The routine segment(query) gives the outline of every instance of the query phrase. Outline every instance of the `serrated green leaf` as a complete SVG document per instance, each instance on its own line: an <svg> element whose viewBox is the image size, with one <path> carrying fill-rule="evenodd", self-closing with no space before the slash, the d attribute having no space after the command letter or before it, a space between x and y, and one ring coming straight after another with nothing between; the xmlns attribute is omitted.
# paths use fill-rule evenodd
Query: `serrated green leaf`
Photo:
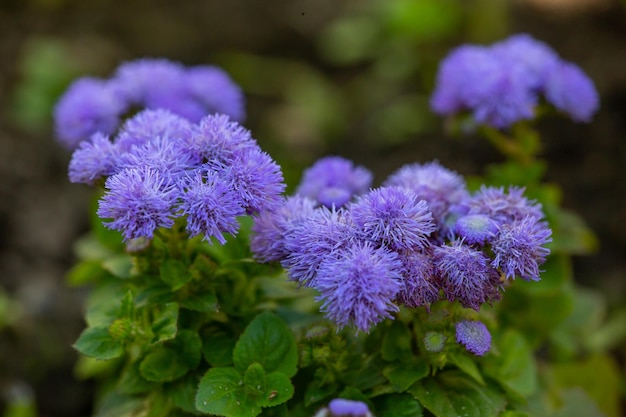
<svg viewBox="0 0 626 417"><path fill-rule="evenodd" d="M456 352L452 352L447 355L448 361L458 367L462 371L472 378L481 385L485 385L484 379L475 361L469 355L462 353Z"/></svg>
<svg viewBox="0 0 626 417"><path fill-rule="evenodd" d="M266 389L266 376L265 372L263 368L260 364L255 362L249 366L244 375L244 383L246 387L255 397L263 393Z"/></svg>
<svg viewBox="0 0 626 417"><path fill-rule="evenodd" d="M175 338L178 329L177 324L179 309L178 303L166 303L161 310L156 314L153 321L152 330L154 337L151 343L157 343L166 341Z"/></svg>
<svg viewBox="0 0 626 417"><path fill-rule="evenodd" d="M257 362L269 373L279 371L290 377L296 374L297 356L297 348L295 339L291 331L281 319L272 312L263 312L255 317L245 330L236 344L233 354L233 361L237 371L244 372L252 363Z"/></svg>
<svg viewBox="0 0 626 417"><path fill-rule="evenodd" d="M90 357L101 360L109 360L120 356L124 354L124 348L123 344L115 340L109 335L108 326L97 326L93 327L89 327L83 331L74 345L77 350L83 354Z"/></svg>
<svg viewBox="0 0 626 417"><path fill-rule="evenodd" d="M416 360L416 361L409 363L398 362L384 368L383 370L383 374L391 384L396 392L403 392L409 388L413 384L417 381L427 376L429 372L429 367L426 361L422 360Z"/></svg>
<svg viewBox="0 0 626 417"><path fill-rule="evenodd" d="M164 382L173 381L181 377L186 374L189 368L175 350L171 348L163 346L159 346L147 355L141 361L139 369L142 377L151 382Z"/></svg>
<svg viewBox="0 0 626 417"><path fill-rule="evenodd" d="M423 414L423 408L418 401L408 394L390 394L381 396L376 399L376 417L421 417Z"/></svg>
<svg viewBox="0 0 626 417"><path fill-rule="evenodd" d="M481 386L458 371L446 371L440 373L435 377L423 379L410 388L409 392L427 409L437 417L478 417L497 416L503 409L506 403L504 396L491 386Z"/></svg>
<svg viewBox="0 0 626 417"><path fill-rule="evenodd" d="M408 327L401 322L393 321L385 330L381 351L383 359L387 361L393 361L410 357L412 356L411 342L412 336Z"/></svg>
<svg viewBox="0 0 626 417"><path fill-rule="evenodd" d="M205 413L228 417L255 417L261 412L261 408L254 403L246 394L242 376L235 368L229 367L223 368L212 368L204 375L200 382L196 396L195 404L198 411Z"/></svg>
<svg viewBox="0 0 626 417"><path fill-rule="evenodd" d="M233 351L236 343L236 339L232 334L221 331L213 333L208 333L202 334L203 351L202 352L205 359L211 365L216 367L232 365L233 361L232 362Z"/></svg>
<svg viewBox="0 0 626 417"><path fill-rule="evenodd" d="M265 393L261 397L257 399L256 404L261 407L269 407L281 404L291 399L295 391L293 386L289 378L281 372L275 372L266 376L266 386Z"/></svg>
<svg viewBox="0 0 626 417"><path fill-rule="evenodd" d="M171 287L172 291L177 291L193 278L191 274L190 274L187 266L179 260L170 258L165 260L161 265L160 270L160 278Z"/></svg>

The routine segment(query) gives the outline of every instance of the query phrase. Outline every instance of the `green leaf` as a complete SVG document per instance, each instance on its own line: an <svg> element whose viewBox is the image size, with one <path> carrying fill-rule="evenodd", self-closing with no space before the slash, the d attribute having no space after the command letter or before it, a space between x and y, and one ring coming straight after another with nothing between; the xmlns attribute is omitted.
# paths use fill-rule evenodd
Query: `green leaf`
<svg viewBox="0 0 626 417"><path fill-rule="evenodd" d="M198 413L195 407L195 397L200 378L196 374L191 374L172 383L167 384L164 388L164 396L171 399L172 403L177 407L189 413L196 414Z"/></svg>
<svg viewBox="0 0 626 417"><path fill-rule="evenodd" d="M383 374L391 384L396 392L404 392L413 384L417 381L427 376L429 372L429 367L427 362L423 360L417 360L410 363L403 363L401 362L390 365L383 369Z"/></svg>
<svg viewBox="0 0 626 417"><path fill-rule="evenodd" d="M606 417L607 415L600 410L596 404L590 399L586 392L579 388L571 388L573 389L564 390L561 394L561 399L563 406L551 415L554 417ZM619 416L619 410L617 410L617 414L609 414L613 416Z"/></svg>
<svg viewBox="0 0 626 417"><path fill-rule="evenodd" d="M266 390L266 376L265 371L260 364L255 362L249 366L244 375L244 383L247 389L255 396L257 396L262 393Z"/></svg>
<svg viewBox="0 0 626 417"><path fill-rule="evenodd" d="M165 260L161 265L160 270L160 278L170 286L173 291L176 291L183 287L186 283L190 281L192 277L186 265L179 260L170 258Z"/></svg>
<svg viewBox="0 0 626 417"><path fill-rule="evenodd" d="M217 312L219 309L219 305L216 293L213 291L208 292L198 293L194 292L180 301L180 306L187 309L200 312Z"/></svg>
<svg viewBox="0 0 626 417"><path fill-rule="evenodd" d="M497 416L499 412L503 410L506 402L502 394L490 386L481 386L458 371L446 371L439 373L436 377L423 379L409 389L410 393L427 409L437 417L484 417Z"/></svg>
<svg viewBox="0 0 626 417"><path fill-rule="evenodd" d="M97 281L109 274L103 269L100 261L89 261L84 261L77 264L67 273L66 280L70 286L78 286Z"/></svg>
<svg viewBox="0 0 626 417"><path fill-rule="evenodd" d="M177 324L179 308L177 303L168 303L155 315L152 327L152 329L154 336L152 343L158 343L173 339L176 335L178 329Z"/></svg>
<svg viewBox="0 0 626 417"><path fill-rule="evenodd" d="M135 319L135 308L132 290L128 290L125 295L121 302L121 305L118 317L133 320Z"/></svg>
<svg viewBox="0 0 626 417"><path fill-rule="evenodd" d="M273 313L268 311L260 314L249 324L235 346L233 354L233 361L236 369L243 373L252 363L257 362L269 373L279 371L290 377L296 374L297 358L297 348L295 338L285 323Z"/></svg>
<svg viewBox="0 0 626 417"><path fill-rule="evenodd" d="M531 348L521 334L515 330L510 329L500 338L495 340L500 354L495 361L485 362L485 373L495 379L509 392L519 397L526 398L533 394L538 389L538 381L537 368Z"/></svg>
<svg viewBox="0 0 626 417"><path fill-rule="evenodd" d="M383 338L382 349L382 357L387 361L393 361L410 357L412 356L411 342L412 336L408 327L401 322L393 321L385 331L385 334Z"/></svg>
<svg viewBox="0 0 626 417"><path fill-rule="evenodd" d="M111 257L107 259L102 262L102 268L110 273L114 276L118 278L126 279L130 277L133 265L132 263L132 259L130 255L125 254L123 255L118 255Z"/></svg>
<svg viewBox="0 0 626 417"><path fill-rule="evenodd" d="M113 390L105 394L98 402L94 412L94 417L131 417L141 415L144 410L144 400L138 397L125 395Z"/></svg>
<svg viewBox="0 0 626 417"><path fill-rule="evenodd" d="M305 406L309 407L311 405L317 403L330 397L335 394L338 389L337 384L326 384L318 379L314 379L308 386L305 392L305 399L304 397Z"/></svg>
<svg viewBox="0 0 626 417"><path fill-rule="evenodd" d="M264 395L256 401L257 406L266 407L275 406L283 403L289 400L293 395L295 391L290 379L283 372L274 372L266 376L266 387Z"/></svg>
<svg viewBox="0 0 626 417"><path fill-rule="evenodd" d="M389 395L384 395L376 399L376 417L421 417L423 414L423 408L418 401L408 394L387 394Z"/></svg>
<svg viewBox="0 0 626 417"><path fill-rule="evenodd" d="M225 368L212 368L204 375L200 382L195 402L197 410L204 413L228 417L255 417L261 412L261 408L254 403L246 394L242 376L234 367L227 367Z"/></svg>
<svg viewBox="0 0 626 417"><path fill-rule="evenodd" d="M175 350L164 346L160 346L144 357L140 365L140 374L147 380L153 382L164 382L176 380L184 375L188 371L188 367L183 363Z"/></svg>
<svg viewBox="0 0 626 417"><path fill-rule="evenodd" d="M232 365L233 361L232 360L233 352L236 342L235 337L231 334L221 331L223 332L207 333L202 335L203 350L202 352L205 359L209 364L216 367Z"/></svg>
<svg viewBox="0 0 626 417"><path fill-rule="evenodd" d="M123 394L133 395L146 393L150 391L154 388L154 383L148 381L141 375L139 367L140 363L138 360L125 367L120 376L118 381L117 388L118 391Z"/></svg>
<svg viewBox="0 0 626 417"><path fill-rule="evenodd" d="M472 378L481 385L485 385L485 382L481 373L474 359L468 355L463 353L456 352L452 352L448 354L448 361L458 367L462 371Z"/></svg>
<svg viewBox="0 0 626 417"><path fill-rule="evenodd" d="M120 280L107 280L107 282L95 287L88 299L86 305L86 321L89 326L95 326L109 324L118 317L120 308L120 302L126 294L127 289Z"/></svg>
<svg viewBox="0 0 626 417"><path fill-rule="evenodd" d="M108 326L96 326L94 327L89 327L83 331L74 345L77 350L83 354L100 360L109 360L120 356L124 354L124 348L123 344L115 340L109 335Z"/></svg>

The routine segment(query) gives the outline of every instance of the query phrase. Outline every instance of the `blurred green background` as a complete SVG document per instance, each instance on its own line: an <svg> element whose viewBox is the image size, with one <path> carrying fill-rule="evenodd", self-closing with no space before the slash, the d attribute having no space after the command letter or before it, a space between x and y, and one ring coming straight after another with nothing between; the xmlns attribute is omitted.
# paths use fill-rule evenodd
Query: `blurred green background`
<svg viewBox="0 0 626 417"><path fill-rule="evenodd" d="M108 77L122 61L145 57L163 57L187 64L212 64L224 67L247 94L248 127L262 146L282 165L291 190L303 169L321 156L337 153L373 170L379 183L402 164L435 160L464 175L480 175L488 164L503 160L482 137L455 138L446 134L444 121L429 112L428 101L439 61L454 47L464 43L489 43L523 31L551 45L563 58L579 64L597 84L603 106L591 125L577 125L566 119L547 119L539 124L544 146L541 156L548 162L547 178L562 188L564 206L582 216L596 233L600 245L594 254L574 258L575 277L581 284L607 297L609 311L623 311L626 297L626 111L626 9L624 1L600 0L252 0L1 0L0 15L0 416L89 416L94 393L90 382L78 381L72 373L76 355L70 346L83 327L81 316L85 289L67 289L63 277L74 261L72 246L75 239L87 231L90 189L67 182L66 170L70 155L53 140L51 110L58 97L74 78L85 75ZM626 346L615 348L617 361L624 368Z"/></svg>

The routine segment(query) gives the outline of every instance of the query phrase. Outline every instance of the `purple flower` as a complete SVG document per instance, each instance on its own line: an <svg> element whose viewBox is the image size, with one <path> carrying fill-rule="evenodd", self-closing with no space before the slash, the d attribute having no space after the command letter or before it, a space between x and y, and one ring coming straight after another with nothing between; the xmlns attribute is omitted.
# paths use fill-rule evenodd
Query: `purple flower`
<svg viewBox="0 0 626 417"><path fill-rule="evenodd" d="M539 280L539 267L546 259L550 252L544 245L551 241L551 231L545 223L532 216L528 216L523 219L501 225L498 234L492 244L492 250L494 254L494 258L491 264L494 268L500 269L507 278L513 279L518 276L526 280Z"/></svg>
<svg viewBox="0 0 626 417"><path fill-rule="evenodd" d="M285 234L284 247L289 254L286 258L281 261L282 266L287 269L289 277L301 285L310 286L314 283L319 265L327 258L354 240L353 225L348 213L343 209L331 209L321 206L315 210L313 214L295 225Z"/></svg>
<svg viewBox="0 0 626 417"><path fill-rule="evenodd" d="M394 250L425 248L429 244L428 237L436 228L427 204L424 200L418 200L417 196L409 189L397 187L382 187L371 191L360 197L356 203L350 206L352 218L360 233L364 238L376 243L387 246Z"/></svg>
<svg viewBox="0 0 626 417"><path fill-rule="evenodd" d="M399 301L408 307L413 308L421 306L428 307L433 303L439 299L439 288L435 273L433 261L431 253L408 252L400 255L400 258L403 263L402 273L403 273L404 286L398 296Z"/></svg>
<svg viewBox="0 0 626 417"><path fill-rule="evenodd" d="M480 189L468 202L469 210L469 214L481 214L485 215L499 223L507 223L516 220L520 220L530 215L539 219L543 218L542 206L534 200L528 200L523 196L524 188L510 186L508 190L508 194L504 192L504 187L490 187L482 185Z"/></svg>
<svg viewBox="0 0 626 417"><path fill-rule="evenodd" d="M384 248L375 248L368 242L356 242L333 256L328 257L320 264L314 286L321 294L315 299L323 301L321 310L341 328L352 323L360 330L367 332L373 326L385 318L392 318L391 313L398 311L398 307L392 302L402 287L402 263L399 259L397 254Z"/></svg>
<svg viewBox="0 0 626 417"><path fill-rule="evenodd" d="M219 178L217 174L209 171L203 175L197 171L195 175L187 177L184 183L184 191L181 196L180 210L182 215L187 215L187 224L186 228L191 237L203 235L205 240L215 237L222 245L227 241L222 233L236 234L239 227L237 217L244 214L244 210L239 204L237 197L229 188L228 184Z"/></svg>
<svg viewBox="0 0 626 417"><path fill-rule="evenodd" d="M185 76L186 83L190 93L206 110L207 115L217 113L229 115L231 119L240 122L245 119L244 96L239 86L235 84L225 71L213 66L198 66L187 69Z"/></svg>
<svg viewBox="0 0 626 417"><path fill-rule="evenodd" d="M79 148L75 150L69 164L69 178L71 183L83 183L91 185L101 178L115 174L118 170L119 149L110 141L108 137L100 133L95 133L90 140L80 141Z"/></svg>
<svg viewBox="0 0 626 417"><path fill-rule="evenodd" d="M456 222L454 228L455 235L461 238L466 242L470 244L484 245L494 239L498 230L498 224L488 216L481 214L471 214L459 218Z"/></svg>
<svg viewBox="0 0 626 417"><path fill-rule="evenodd" d="M185 142L190 139L195 128L188 120L163 109L157 109L153 110L144 110L138 113L123 124L115 141L116 145L124 152L130 151L133 146L141 146L150 141L156 137L167 137L174 141L181 141Z"/></svg>
<svg viewBox="0 0 626 417"><path fill-rule="evenodd" d="M340 398L335 399L331 400L328 406L328 410L330 413L330 417L372 417L367 404L360 401L349 400Z"/></svg>
<svg viewBox="0 0 626 417"><path fill-rule="evenodd" d="M318 160L314 165L304 171L303 177L296 191L296 194L310 198L329 208L333 206L340 207L346 204L353 196L365 193L370 187L372 180L372 174L366 169L359 166L355 166L350 160L335 156L330 156Z"/></svg>
<svg viewBox="0 0 626 417"><path fill-rule="evenodd" d="M485 324L479 321L461 321L456 324L456 342L464 346L466 350L478 356L482 356L490 350L491 344L491 336Z"/></svg>
<svg viewBox="0 0 626 417"><path fill-rule="evenodd" d="M581 69L574 64L564 62L555 66L550 73L547 80L546 89L546 99L558 109L570 115L573 120L581 122L589 122L599 106L599 101L598 94L593 83Z"/></svg>
<svg viewBox="0 0 626 417"><path fill-rule="evenodd" d="M244 150L236 154L235 159L228 165L217 164L213 165L209 163L208 165L217 169L219 173L230 185L248 214L259 213L265 210L273 210L280 206L285 186L280 168L268 154L258 149L253 148Z"/></svg>
<svg viewBox="0 0 626 417"><path fill-rule="evenodd" d="M257 143L252 137L249 131L244 128L238 123L231 120L227 115L210 115L205 117L200 121L199 126L191 137L186 142L187 149L193 156L202 160L215 163L218 162L228 165L244 151L255 150L259 150Z"/></svg>
<svg viewBox="0 0 626 417"><path fill-rule="evenodd" d="M297 225L309 217L314 213L316 202L305 197L295 196L291 196L286 199L282 205L275 210L261 212L254 220L252 231L250 246L255 258L263 262L280 261L284 259L290 254L285 247L285 237L288 232Z"/></svg>
<svg viewBox="0 0 626 417"><path fill-rule="evenodd" d="M170 228L173 224L173 210L178 194L177 190L171 185L155 170L148 168L134 168L123 170L107 179L104 187L108 190L100 201L97 213L100 218L109 219L113 221L104 223L106 227L122 232L125 241L141 237L152 238L155 229L161 227Z"/></svg>
<svg viewBox="0 0 626 417"><path fill-rule="evenodd" d="M479 310L481 303L495 301L500 297L499 288L499 274L490 264L488 258L480 251L472 248L459 241L454 241L452 244L434 248L434 258L435 272L441 280L441 286L449 302L457 300L465 307Z"/></svg>
<svg viewBox="0 0 626 417"><path fill-rule="evenodd" d="M397 186L407 188L413 191L419 200L425 200L432 213L434 220L442 227L445 223L445 219L450 206L459 204L466 199L468 195L463 177L454 172L443 167L438 162L434 161L429 163L421 164L416 163L403 166L389 177L384 183L385 186Z"/></svg>
<svg viewBox="0 0 626 417"><path fill-rule="evenodd" d="M124 111L126 104L115 92L106 81L90 78L82 78L73 83L58 101L54 110L54 118L56 134L60 142L70 150L76 149L81 141L88 139L95 133L111 134L116 130L119 124L119 116Z"/></svg>

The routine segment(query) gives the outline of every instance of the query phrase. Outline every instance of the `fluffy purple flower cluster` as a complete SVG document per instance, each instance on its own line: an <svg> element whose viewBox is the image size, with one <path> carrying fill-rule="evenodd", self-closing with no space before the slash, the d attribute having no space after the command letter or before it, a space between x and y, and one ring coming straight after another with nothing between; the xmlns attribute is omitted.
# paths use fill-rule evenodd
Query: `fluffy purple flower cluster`
<svg viewBox="0 0 626 417"><path fill-rule="evenodd" d="M340 326L353 325L364 331L398 311L399 305L427 307L438 300L457 301L465 307L479 310L482 303L490 303L499 299L501 287L507 279L539 280L540 266L550 252L544 245L551 241L551 232L543 218L542 206L523 197L523 189L512 187L507 189L484 186L473 194L468 191L462 177L435 162L405 166L391 175L381 186L362 194L355 193L341 207L334 204L329 207L322 201L298 194L286 198L279 208L255 216L251 246L256 258L263 262L279 261L286 269L290 278L299 284L317 289L322 311ZM346 176L334 179L323 177L332 171L321 170L315 178L324 184L346 182ZM306 189L306 183L313 180L306 174L298 190ZM343 161L344 166L353 166L347 161Z"/></svg>
<svg viewBox="0 0 626 417"><path fill-rule="evenodd" d="M490 350L491 344L491 335L484 323L477 321L461 321L455 325L457 343L463 345L468 351L473 353L478 356L482 356Z"/></svg>
<svg viewBox="0 0 626 417"><path fill-rule="evenodd" d="M373 417L373 416L368 407L364 402L340 398L336 398L331 400L327 407L323 408L316 413L313 417Z"/></svg>
<svg viewBox="0 0 626 417"><path fill-rule="evenodd" d="M166 110L144 110L128 120L112 140L101 133L94 134L90 140L82 141L73 154L69 166L69 177L72 182L91 184L104 181L106 192L100 201L98 215L104 219L111 219L105 225L122 233L126 241L137 238L151 238L157 228L171 228L176 218L185 218L187 230L190 236L202 235L207 240L213 237L222 243L226 242L223 233L235 234L239 226L237 216L279 209L282 205L282 196L285 186L280 168L267 153L263 152L248 131L225 115L208 115L195 124Z"/></svg>
<svg viewBox="0 0 626 417"><path fill-rule="evenodd" d="M569 115L574 121L588 122L599 106L598 95L593 83L578 66L560 59L556 53L547 45L524 34L514 36L488 47L473 45L464 45L451 52L442 62L439 69L436 88L431 99L431 106L436 113L444 115L453 115L463 111L469 111L477 123L490 125L499 128L505 128L519 121L533 118L536 106L542 98L560 111Z"/></svg>
<svg viewBox="0 0 626 417"><path fill-rule="evenodd" d="M187 68L180 64L163 59L142 59L122 64L111 79L82 78L74 82L59 100L54 112L56 134L60 142L69 149L76 149L81 141L89 139L94 133L99 132L108 135L113 134L119 126L124 115L137 109L165 109L195 124L208 114L225 114L235 121L243 121L245 116L244 97L240 89L223 70L213 66L198 66Z"/></svg>

